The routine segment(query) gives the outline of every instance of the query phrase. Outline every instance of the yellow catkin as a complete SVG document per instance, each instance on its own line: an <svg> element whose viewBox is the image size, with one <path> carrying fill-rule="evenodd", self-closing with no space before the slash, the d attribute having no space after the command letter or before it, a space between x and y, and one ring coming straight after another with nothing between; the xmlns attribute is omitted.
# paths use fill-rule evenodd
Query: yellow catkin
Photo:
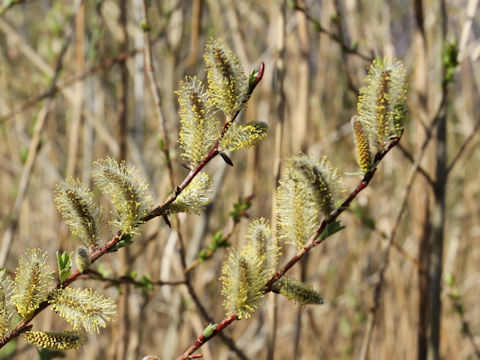
<svg viewBox="0 0 480 360"><path fill-rule="evenodd" d="M134 167L128 168L125 162L118 162L108 157L105 159L99 160L94 163L93 177L96 184L102 192L109 196L118 214L118 218L111 223L118 227L124 233L128 233L132 234L136 233L139 226L143 223L143 219L151 208L152 199L148 191L148 184L139 176L138 172Z"/></svg>
<svg viewBox="0 0 480 360"><path fill-rule="evenodd" d="M369 171L372 164L372 159L368 137L368 135L364 128L364 127L358 116L353 116L351 120L352 125L357 156L357 161L359 166L363 173L365 173Z"/></svg>
<svg viewBox="0 0 480 360"><path fill-rule="evenodd" d="M78 348L86 342L84 334L78 331L66 331L57 333L53 332L33 331L28 331L23 334L24 338L29 342L39 347L48 349L57 350L61 350L80 349Z"/></svg>
<svg viewBox="0 0 480 360"><path fill-rule="evenodd" d="M405 114L406 89L405 80L405 71L402 63L396 59L388 58L374 60L364 81L365 85L359 90L358 113L361 121L369 135L370 144L379 150L383 149L385 145L403 129L403 125Z"/></svg>
<svg viewBox="0 0 480 360"><path fill-rule="evenodd" d="M18 313L25 319L30 319L33 314L41 302L47 298L52 278L52 272L48 270L46 263L47 259L47 253L39 249L29 249L25 255L20 258L14 283L13 302L17 308Z"/></svg>
<svg viewBox="0 0 480 360"><path fill-rule="evenodd" d="M92 289L73 289L68 287L64 289L57 289L53 291L49 300L52 305L52 309L65 319L72 325L75 330L82 326L88 332L99 332L99 327L106 327L106 323L115 312L115 304L111 298L107 298Z"/></svg>
<svg viewBox="0 0 480 360"><path fill-rule="evenodd" d="M83 243L90 248L94 248L98 245L99 239L99 226L100 208L94 199L94 195L87 186L79 181L69 177L63 182L57 185L57 187L54 198L58 209L73 234L82 240Z"/></svg>
<svg viewBox="0 0 480 360"><path fill-rule="evenodd" d="M273 286L273 290L298 303L301 305L316 304L323 304L324 300L322 296L315 290L313 288L311 284L304 283L296 280L284 277L277 281Z"/></svg>
<svg viewBox="0 0 480 360"><path fill-rule="evenodd" d="M219 122L215 115L210 95L204 88L203 83L195 77L187 77L180 83L180 90L176 91L180 107L179 112L181 120L181 127L179 137L179 142L183 151L182 156L187 163L194 168L208 153L214 144L220 134L219 126Z"/></svg>
<svg viewBox="0 0 480 360"><path fill-rule="evenodd" d="M210 39L207 43L204 59L207 70L209 89L214 105L222 111L229 117L233 116L235 112L241 109L246 99L248 88L248 81L244 72L236 55L225 45L223 41Z"/></svg>

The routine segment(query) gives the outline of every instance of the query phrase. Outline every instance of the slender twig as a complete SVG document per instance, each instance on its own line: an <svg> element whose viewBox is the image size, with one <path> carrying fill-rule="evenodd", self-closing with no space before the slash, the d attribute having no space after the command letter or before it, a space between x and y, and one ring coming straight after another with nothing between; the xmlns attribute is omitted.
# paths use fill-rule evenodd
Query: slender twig
<svg viewBox="0 0 480 360"><path fill-rule="evenodd" d="M424 178L431 187L433 188L435 184L434 183L433 179L431 177L424 168L420 165L418 165L417 170ZM415 164L415 160L414 158L408 150L401 144L399 144L398 147L400 151L404 156L410 163Z"/></svg>
<svg viewBox="0 0 480 360"><path fill-rule="evenodd" d="M123 284L128 284L136 286L141 288L145 286L145 283L138 281L127 275L122 276L118 277L106 277L97 271L92 269L88 270L88 278L94 280L108 283L105 288L112 286ZM168 281L162 280L153 280L148 283L154 286L176 286L185 284L185 280L172 280Z"/></svg>
<svg viewBox="0 0 480 360"><path fill-rule="evenodd" d="M4 1L5 5L1 5L0 8L0 16L2 16L10 9L15 5L16 5L28 2L26 1L28 0L12 0L8 1Z"/></svg>
<svg viewBox="0 0 480 360"><path fill-rule="evenodd" d="M149 79L151 93L154 100L156 114L161 126L162 145L161 149L164 154L167 167L169 173L170 183L172 187L175 185L175 179L170 156L168 131L166 124L166 119L162 107L159 87L155 79L155 71L153 66L152 49L151 51L150 27L148 17L148 9L147 0L142 0L142 6L143 16L142 25L144 33L144 37L145 69Z"/></svg>
<svg viewBox="0 0 480 360"><path fill-rule="evenodd" d="M291 1L291 6L294 10L299 11L305 14L307 20L314 24L317 31L328 36L332 40L338 44L339 44L343 52L347 54L351 54L357 56L362 59L369 62L373 61L373 57L362 53L356 47L346 43L344 38L340 35L338 35L325 28L321 25L320 21L311 16L306 8L298 5L296 0Z"/></svg>
<svg viewBox="0 0 480 360"><path fill-rule="evenodd" d="M199 258L195 259L191 264L186 267L185 272L187 273L191 271L199 265L212 257L218 249L220 247L218 247L214 249L206 249L204 254L203 254L201 259ZM228 233L223 236L221 241L220 244L224 244L227 245L229 240L233 234L238 224L238 222L233 222L233 225Z"/></svg>
<svg viewBox="0 0 480 360"><path fill-rule="evenodd" d="M453 159L447 168L447 177L463 154L465 150L470 143L474 138L476 134L480 127L480 118L477 120L473 129L464 142L461 146L457 153L453 158Z"/></svg>
<svg viewBox="0 0 480 360"><path fill-rule="evenodd" d="M209 336L200 335L194 343L180 356L175 360L185 360L189 358L194 352L204 344L214 337L219 334L234 321L237 320L236 315L231 315L223 320Z"/></svg>
<svg viewBox="0 0 480 360"><path fill-rule="evenodd" d="M476 344L475 337L471 330L469 322L466 317L464 307L459 297L449 293L448 297L450 298L454 312L458 314L461 324L461 330L462 334L466 336L470 343L477 358L480 359L480 347Z"/></svg>

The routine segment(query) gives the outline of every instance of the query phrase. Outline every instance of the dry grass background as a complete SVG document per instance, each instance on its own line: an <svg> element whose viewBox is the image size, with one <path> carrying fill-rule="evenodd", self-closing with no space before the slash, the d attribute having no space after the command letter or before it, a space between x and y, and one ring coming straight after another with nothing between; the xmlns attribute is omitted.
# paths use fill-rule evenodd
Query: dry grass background
<svg viewBox="0 0 480 360"><path fill-rule="evenodd" d="M53 268L56 249L72 251L80 244L66 230L51 198L56 185L69 173L90 184L91 162L105 156L119 157L124 143L128 162L137 166L150 184L157 204L172 190L158 141L162 131L145 74L142 50L106 67L104 62L119 57L126 50L143 49L141 1L57 1L33 0L10 7L0 18L0 234L5 237L15 216L19 215L5 267L15 269L18 256L32 246L47 250ZM216 180L216 198L207 215L180 217L182 234L187 247L188 264L216 230L228 232L232 224L227 214L238 197L255 194L250 216L270 217L277 162L301 151L328 157L343 173L357 171L349 120L356 110L356 94L369 62L345 51L330 37L318 32L302 11L294 11L280 1L240 1L227 0L153 1L149 11L154 65L170 140L173 167L178 184L185 174L176 143L179 127L175 89L186 74L206 77L201 56L208 37L222 37L237 54L247 73L264 60L266 72L242 119L267 121L270 136L256 148L234 153L232 169L216 158L206 169ZM313 250L307 260L293 269L289 275L310 280L326 299L326 305L300 308L282 298L269 299L251 320L236 322L226 331L250 359L265 359L269 348L272 306L277 306L275 359L334 359L359 357L386 241L394 226L413 164L396 148L382 163L371 186L355 201L376 222L373 232L349 211L340 218L346 229ZM441 350L445 359L474 359L475 353L471 339L480 348L480 254L480 197L478 137L473 134L480 109L480 19L478 1L447 0L447 39L458 38L460 49L460 65L448 93L447 110L449 163L468 137L469 141L448 178L444 254L444 274L454 274L473 339L462 334L460 317L454 312L444 287L441 339ZM441 49L442 45L440 1L325 0L305 1L309 14L335 35L340 31L347 44L357 44L362 55L395 56L404 61L409 80L408 119L402 145L415 159L441 99ZM101 291L118 299L118 315L99 336L89 336L89 343L78 351L67 352L68 359L140 359L149 353L168 360L182 353L207 326L184 287L158 287L144 295L137 289L122 287L122 295L113 287ZM370 349L369 359L411 359L417 356L419 289L418 266L394 247L391 252ZM177 246L177 233L155 218L125 253L101 258L101 266L121 275L128 269L150 274L152 279L173 280L183 277ZM434 197L423 175L417 174L394 240L412 257L419 258L420 240L430 219L424 215ZM197 267L193 274L194 288L209 313L219 322L224 316L219 275L225 251L220 249L210 261ZM32 323L39 330L63 330L69 326L49 309ZM218 337L200 349L206 359L236 358ZM420 166L434 179L435 146L432 139ZM36 359L35 348L18 338L14 359ZM231 238L233 245L240 243L248 223L244 219ZM423 37L415 17L417 4L423 4ZM359 176L344 175L349 190L358 182ZM54 74L63 45L69 45L61 61L61 72ZM37 100L55 82L62 89ZM83 279L81 285L102 288L104 284ZM39 146L35 157L27 156L37 137ZM283 247L284 258L295 252L292 246ZM121 133L121 118L126 118L128 131ZM114 230L104 227L105 240L111 237ZM22 201L22 175L28 185ZM68 80L91 69L95 69L75 81ZM126 22L122 24L121 7L125 6ZM31 176L24 176L32 158ZM283 125L282 143L277 137Z"/></svg>

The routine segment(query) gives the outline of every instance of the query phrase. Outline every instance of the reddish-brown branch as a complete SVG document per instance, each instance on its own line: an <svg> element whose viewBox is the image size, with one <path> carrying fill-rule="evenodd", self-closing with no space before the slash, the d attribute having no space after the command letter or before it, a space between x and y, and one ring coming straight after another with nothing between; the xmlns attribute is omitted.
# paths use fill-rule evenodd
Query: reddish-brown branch
<svg viewBox="0 0 480 360"><path fill-rule="evenodd" d="M204 344L226 328L234 321L238 319L236 315L231 315L223 320L209 336L200 335L197 339L182 355L177 358L177 360L185 360Z"/></svg>

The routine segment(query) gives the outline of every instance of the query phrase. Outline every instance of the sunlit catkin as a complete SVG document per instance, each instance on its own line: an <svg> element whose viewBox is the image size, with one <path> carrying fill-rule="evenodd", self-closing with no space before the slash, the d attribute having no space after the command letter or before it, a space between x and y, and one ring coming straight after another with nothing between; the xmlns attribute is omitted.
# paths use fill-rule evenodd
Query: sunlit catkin
<svg viewBox="0 0 480 360"><path fill-rule="evenodd" d="M75 260L78 270L83 273L89 270L91 262L90 257L90 255L88 249L82 246L80 246L75 253Z"/></svg>
<svg viewBox="0 0 480 360"><path fill-rule="evenodd" d="M195 77L186 77L184 81L180 83L180 90L176 92L180 106L179 113L181 120L181 127L179 137L179 142L183 152L182 157L190 166L195 167L208 153L213 146L219 135L219 122L216 118L208 92L204 90L203 83Z"/></svg>
<svg viewBox="0 0 480 360"><path fill-rule="evenodd" d="M211 192L210 188L211 182L207 174L201 171L180 194L172 204L166 209L165 214L184 212L191 214L200 214L205 208L210 201Z"/></svg>
<svg viewBox="0 0 480 360"><path fill-rule="evenodd" d="M241 318L248 318L256 309L259 306L264 294L263 288L276 269L280 250L270 227L264 219L260 218L251 222L248 228L247 241L240 251L232 250L229 255L223 266L221 279L223 283L223 288L222 293L225 298L225 306L228 311L236 314Z"/></svg>
<svg viewBox="0 0 480 360"><path fill-rule="evenodd" d="M307 181L302 180L292 162L286 168L285 174L280 181L280 184L277 190L276 212L278 227L278 237L289 243L294 244L299 248L303 247L307 241L312 235L319 224L318 216L319 212L316 199L312 196L311 187Z"/></svg>
<svg viewBox="0 0 480 360"><path fill-rule="evenodd" d="M261 218L252 221L248 227L248 231L246 236L247 242L242 248L241 251L243 255L249 262L258 263L258 267L261 272L265 283L273 274L278 263L278 258L280 254L276 239L273 235L270 227L268 223L265 219Z"/></svg>
<svg viewBox="0 0 480 360"><path fill-rule="evenodd" d="M26 254L20 257L18 268L16 270L16 276L14 282L14 290L12 300L16 307L19 314L25 319L30 319L33 314L41 302L47 298L52 278L52 272L48 270L46 263L47 259L47 253L39 249L29 249Z"/></svg>
<svg viewBox="0 0 480 360"><path fill-rule="evenodd" d="M53 310L66 320L76 329L82 327L88 332L99 332L99 327L106 327L106 323L115 312L115 304L111 298L107 298L92 289L74 289L67 287L68 288L54 290L49 299Z"/></svg>
<svg viewBox="0 0 480 360"><path fill-rule="evenodd" d="M357 160L359 166L363 173L369 172L372 164L372 158L369 141L368 134L358 116L352 116L351 122L353 130L354 140L356 148Z"/></svg>
<svg viewBox="0 0 480 360"><path fill-rule="evenodd" d="M339 175L337 170L324 156L320 161L311 157L305 155L301 155L291 158L289 167L291 167L290 176L300 182L304 182L306 189L311 200L315 202L324 216L328 218L331 212L337 207L344 189L343 184L343 180Z"/></svg>
<svg viewBox="0 0 480 360"><path fill-rule="evenodd" d="M370 142L377 150L381 150L393 137L397 136L403 128L405 113L406 90L405 79L405 71L402 63L396 59L388 58L381 60L375 60L370 67L368 74L364 80L365 85L359 91L358 112L361 121L364 125L369 134Z"/></svg>
<svg viewBox="0 0 480 360"><path fill-rule="evenodd" d="M57 185L54 197L58 209L72 233L78 237L88 248L94 248L98 245L99 237L99 226L100 208L96 202L93 194L87 186L79 181L70 177L65 181Z"/></svg>
<svg viewBox="0 0 480 360"><path fill-rule="evenodd" d="M231 250L227 259L222 268L222 275L221 279L223 283L222 293L225 298L224 305L228 313L235 314L240 318L249 318L259 305L263 295L262 289L265 284L263 275L261 269L261 264L258 262L253 262L246 258L244 254L235 250Z"/></svg>
<svg viewBox="0 0 480 360"><path fill-rule="evenodd" d="M232 117L243 106L246 99L248 88L248 82L245 74L236 55L225 45L223 41L210 39L207 43L204 59L207 70L207 74L209 86L209 90L214 105L225 113L227 117Z"/></svg>
<svg viewBox="0 0 480 360"><path fill-rule="evenodd" d="M277 292L283 295L289 299L289 300L293 300L301 305L316 304L324 304L324 298L315 290L311 284L304 283L290 278L283 277L274 283L272 287L273 291Z"/></svg>
<svg viewBox="0 0 480 360"><path fill-rule="evenodd" d="M118 226L123 233L135 233L138 227L143 223L143 219L147 214L151 207L152 199L148 192L148 185L140 177L136 168L127 168L125 162L120 163L110 158L94 162L93 178L96 184L103 192L109 196L117 212L117 219L112 222L113 225Z"/></svg>
<svg viewBox="0 0 480 360"><path fill-rule="evenodd" d="M7 332L10 328L10 322L11 318L15 312L14 306L11 300L13 289L13 284L7 275L6 270L2 269L0 272L0 337Z"/></svg>
<svg viewBox="0 0 480 360"><path fill-rule="evenodd" d="M24 338L29 342L39 347L47 349L56 350L62 350L79 349L79 347L85 343L85 336L82 332L78 331L51 332L35 331L28 331L23 334Z"/></svg>
<svg viewBox="0 0 480 360"><path fill-rule="evenodd" d="M219 141L219 150L223 151L227 150L232 151L239 149L245 149L258 144L262 140L267 136L268 125L263 122L250 122L246 124L239 124L235 122L230 125L225 133Z"/></svg>

